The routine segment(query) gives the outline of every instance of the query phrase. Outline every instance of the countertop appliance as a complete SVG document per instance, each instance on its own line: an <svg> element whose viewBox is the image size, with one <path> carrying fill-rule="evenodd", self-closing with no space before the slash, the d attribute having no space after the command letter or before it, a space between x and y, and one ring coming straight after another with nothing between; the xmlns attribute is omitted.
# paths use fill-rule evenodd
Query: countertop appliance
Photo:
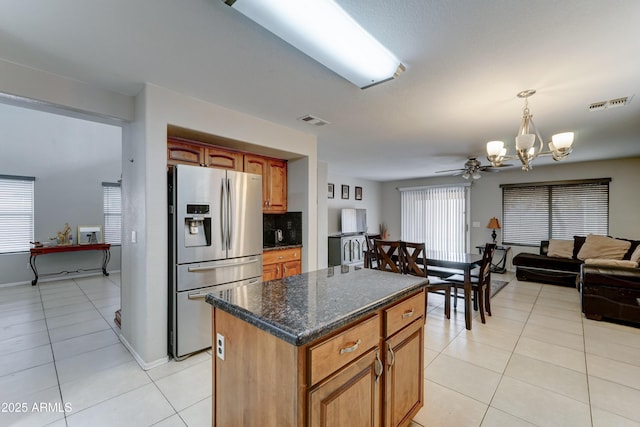
<svg viewBox="0 0 640 427"><path fill-rule="evenodd" d="M250 283L261 281L262 271L262 177L258 175L226 170L177 164L169 174L169 225L170 229L169 268L169 292L170 302L169 347L173 356L179 360L195 352L211 347L211 328L210 307L204 300L205 295L223 285Z"/></svg>

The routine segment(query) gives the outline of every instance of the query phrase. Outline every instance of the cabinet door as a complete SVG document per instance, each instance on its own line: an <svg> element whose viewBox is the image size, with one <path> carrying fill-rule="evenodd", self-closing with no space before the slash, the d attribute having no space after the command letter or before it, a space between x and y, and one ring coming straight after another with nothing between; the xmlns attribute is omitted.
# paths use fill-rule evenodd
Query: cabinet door
<svg viewBox="0 0 640 427"><path fill-rule="evenodd" d="M242 153L224 149L217 147L206 147L204 153L204 162L208 168L209 167L227 169L239 171L243 171L243 157Z"/></svg>
<svg viewBox="0 0 640 427"><path fill-rule="evenodd" d="M268 186L268 175L267 170L268 166L266 158L260 156L249 154L244 154L244 172L257 174L263 176L262 185L263 212L267 212L266 211L268 204L268 197L269 193Z"/></svg>
<svg viewBox="0 0 640 427"><path fill-rule="evenodd" d="M263 265L263 275L262 277L263 281L275 280L281 278L280 273L280 263L275 263L277 264L273 264Z"/></svg>
<svg viewBox="0 0 640 427"><path fill-rule="evenodd" d="M362 427L380 426L381 413L380 401L381 381L380 376L382 372L379 356L379 350L375 348L350 364L344 369L320 384L309 392L309 422L311 427L332 427L339 426Z"/></svg>
<svg viewBox="0 0 640 427"><path fill-rule="evenodd" d="M290 262L286 262L282 263L282 277L286 277L301 274L301 262L299 261L288 261Z"/></svg>
<svg viewBox="0 0 640 427"><path fill-rule="evenodd" d="M269 193L267 210L272 213L287 212L287 162L283 160L268 159Z"/></svg>
<svg viewBox="0 0 640 427"><path fill-rule="evenodd" d="M204 147L197 145L168 139L167 144L167 163L170 165L183 164L199 166L204 165Z"/></svg>
<svg viewBox="0 0 640 427"><path fill-rule="evenodd" d="M385 341L386 350L385 361L386 370L385 375L385 394L386 408L384 425L388 427L394 426L407 425L423 405L423 322L420 318L390 338Z"/></svg>

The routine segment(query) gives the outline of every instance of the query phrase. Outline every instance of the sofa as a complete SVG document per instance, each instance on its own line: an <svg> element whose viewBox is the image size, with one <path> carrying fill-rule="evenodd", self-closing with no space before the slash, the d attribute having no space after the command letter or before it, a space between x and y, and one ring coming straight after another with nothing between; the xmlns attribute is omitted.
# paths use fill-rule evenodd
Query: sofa
<svg viewBox="0 0 640 427"><path fill-rule="evenodd" d="M577 286L582 264L589 264L598 263L602 260L616 261L616 267L636 268L640 259L640 240L631 240L591 234L587 236L575 236L570 240L547 240L541 241L538 254L528 253L520 253L513 258L513 264L516 268L516 276L518 280L539 282L573 287Z"/></svg>
<svg viewBox="0 0 640 427"><path fill-rule="evenodd" d="M582 311L588 319L599 320L607 319L627 323L632 323L635 327L640 327L640 268L634 267L625 267L609 265L605 262L600 264L582 264L579 283L582 305Z"/></svg>

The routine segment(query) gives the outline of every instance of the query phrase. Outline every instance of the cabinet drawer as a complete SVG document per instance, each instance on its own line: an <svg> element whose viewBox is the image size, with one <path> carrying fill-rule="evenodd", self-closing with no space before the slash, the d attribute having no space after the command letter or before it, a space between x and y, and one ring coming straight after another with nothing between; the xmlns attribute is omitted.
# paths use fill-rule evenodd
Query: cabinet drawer
<svg viewBox="0 0 640 427"><path fill-rule="evenodd" d="M271 250L263 252L263 265L286 262L301 259L301 248L290 248L292 249Z"/></svg>
<svg viewBox="0 0 640 427"><path fill-rule="evenodd" d="M310 380L310 384L314 384L362 355L372 348L379 345L380 339L380 317L377 313L375 316L350 328L343 332L317 345L313 346L309 349L310 369L311 376Z"/></svg>
<svg viewBox="0 0 640 427"><path fill-rule="evenodd" d="M415 320L420 316L424 316L425 308L425 290L411 297L384 311L385 321L385 337L389 337Z"/></svg>

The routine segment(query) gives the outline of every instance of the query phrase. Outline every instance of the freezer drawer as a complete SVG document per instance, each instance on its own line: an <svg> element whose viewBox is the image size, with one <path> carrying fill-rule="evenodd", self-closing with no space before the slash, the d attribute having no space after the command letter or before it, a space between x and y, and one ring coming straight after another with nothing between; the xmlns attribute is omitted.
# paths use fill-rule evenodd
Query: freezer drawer
<svg viewBox="0 0 640 427"><path fill-rule="evenodd" d="M253 256L223 260L177 265L177 292L183 291L244 280L250 278L262 276L262 255L257 255Z"/></svg>
<svg viewBox="0 0 640 427"><path fill-rule="evenodd" d="M211 347L212 343L211 330L211 305L205 301L205 296L209 293L222 291L231 292L235 292L233 288L239 288L244 289L242 285L258 282L262 279L259 277L240 282L218 286L208 287L189 291L179 292L175 294L175 314L172 335L172 353L177 358Z"/></svg>

